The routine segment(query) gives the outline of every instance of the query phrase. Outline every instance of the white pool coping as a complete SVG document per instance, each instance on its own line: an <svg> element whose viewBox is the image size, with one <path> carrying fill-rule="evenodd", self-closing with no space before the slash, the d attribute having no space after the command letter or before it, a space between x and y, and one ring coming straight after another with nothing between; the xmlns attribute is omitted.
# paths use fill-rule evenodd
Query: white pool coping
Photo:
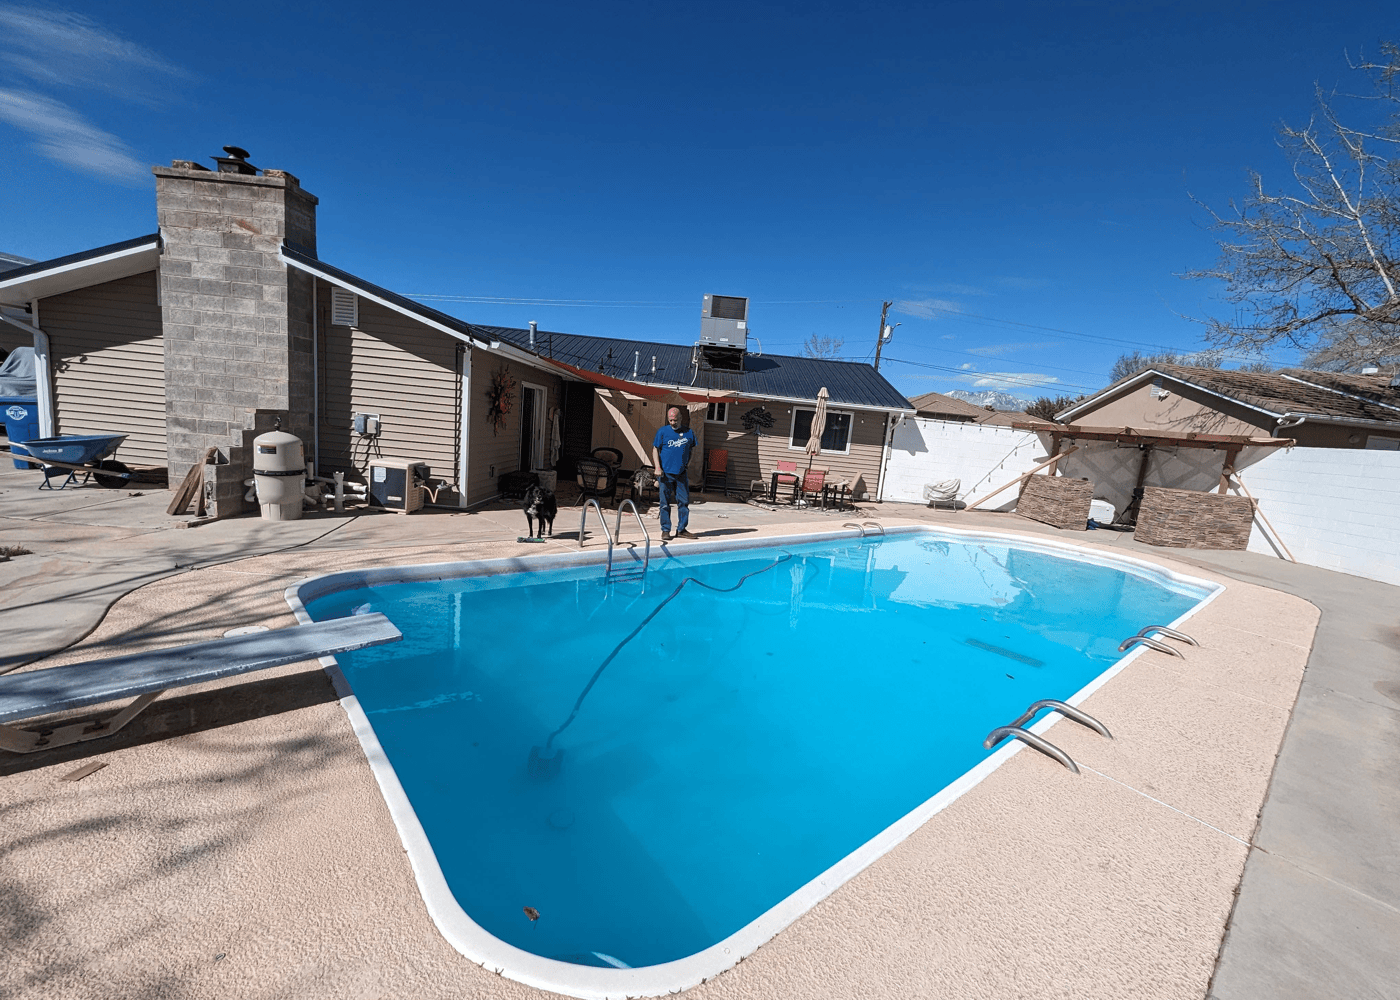
<svg viewBox="0 0 1400 1000"><path fill-rule="evenodd" d="M461 908L448 885L424 829L368 719L334 657L321 658L382 793L412 867L423 900L434 923L453 948L481 967L523 984L586 1000L662 996L694 987L739 963L985 778L1025 746L1017 740L1006 740L1002 747L900 819L734 933L706 949L676 961L634 969L605 969L556 961L518 949L488 933ZM338 592L381 584L454 579L607 564L606 551L597 551L340 571L309 578L287 588L284 597L300 624L312 623L305 603ZM1108 568L1137 570L1136 575L1207 592L1205 597L1167 626L1178 628L1225 591L1225 585L1183 574L1131 556L1087 550L1066 542L984 530L913 525L888 528L887 537L916 534L960 540L982 540L1057 555ZM665 557L858 539L862 536L848 530L730 540L689 542L674 553L660 546L653 554ZM1143 653L1142 644L1077 691L1067 702L1076 706ZM1052 711L1028 728L1040 735L1060 719Z"/></svg>

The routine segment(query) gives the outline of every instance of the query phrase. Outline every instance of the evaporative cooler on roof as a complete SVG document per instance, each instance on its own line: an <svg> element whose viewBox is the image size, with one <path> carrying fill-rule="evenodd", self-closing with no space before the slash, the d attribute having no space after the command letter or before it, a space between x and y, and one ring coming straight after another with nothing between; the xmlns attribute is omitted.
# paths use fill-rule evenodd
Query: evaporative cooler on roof
<svg viewBox="0 0 1400 1000"><path fill-rule="evenodd" d="M698 346L701 359L709 369L725 371L743 371L743 358L747 351L747 321L748 299L744 297L713 295L704 295L702 305L701 331Z"/></svg>

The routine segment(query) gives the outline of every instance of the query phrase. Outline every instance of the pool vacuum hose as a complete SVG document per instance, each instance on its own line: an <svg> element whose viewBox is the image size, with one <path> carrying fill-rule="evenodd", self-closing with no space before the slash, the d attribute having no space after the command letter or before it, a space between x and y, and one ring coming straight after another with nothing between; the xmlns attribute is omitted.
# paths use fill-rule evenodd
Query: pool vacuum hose
<svg viewBox="0 0 1400 1000"><path fill-rule="evenodd" d="M734 592L748 580L794 558L793 554L785 553L767 566L742 576L733 586L724 588L713 586L693 577L685 577L671 593L658 604L624 639L619 642L597 668L579 695L568 718L550 734L544 746L532 746L528 760L528 772L533 778L546 779L556 777L561 770L564 749L555 750L552 745L555 738L574 721L585 699L606 668L629 643L673 600L679 596L686 584L692 583L718 593Z"/></svg>

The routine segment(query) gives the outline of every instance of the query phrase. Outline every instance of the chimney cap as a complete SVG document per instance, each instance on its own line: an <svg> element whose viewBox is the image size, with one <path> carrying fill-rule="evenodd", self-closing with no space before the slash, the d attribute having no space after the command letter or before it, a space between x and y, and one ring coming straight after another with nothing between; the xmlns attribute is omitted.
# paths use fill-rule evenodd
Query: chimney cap
<svg viewBox="0 0 1400 1000"><path fill-rule="evenodd" d="M247 162L248 152L240 147L230 145L222 147L228 155L223 157L212 157L216 162L219 172L247 175L254 175L258 174L258 168Z"/></svg>
<svg viewBox="0 0 1400 1000"><path fill-rule="evenodd" d="M230 145L225 145L223 149L230 157L245 160L250 156L249 152L239 147Z"/></svg>

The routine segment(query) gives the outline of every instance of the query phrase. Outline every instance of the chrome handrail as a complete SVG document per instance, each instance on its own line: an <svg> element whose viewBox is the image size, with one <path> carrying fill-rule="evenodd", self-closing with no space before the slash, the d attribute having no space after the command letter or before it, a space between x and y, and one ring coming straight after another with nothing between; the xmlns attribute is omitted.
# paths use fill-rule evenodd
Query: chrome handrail
<svg viewBox="0 0 1400 1000"><path fill-rule="evenodd" d="M983 743L984 748L990 749L1007 737L1016 739L1050 757L1063 765L1077 776L1080 772L1075 762L1062 750L1035 734L1023 728L1014 726L1002 726L992 731Z"/></svg>
<svg viewBox="0 0 1400 1000"><path fill-rule="evenodd" d="M1141 643L1152 649L1185 659L1184 655L1178 650L1158 640L1142 635L1135 635L1123 641L1118 648L1120 652L1124 651L1134 644Z"/></svg>
<svg viewBox="0 0 1400 1000"><path fill-rule="evenodd" d="M857 522L843 522L842 527L856 528L860 532L863 539L866 535L865 529L863 525Z"/></svg>
<svg viewBox="0 0 1400 1000"><path fill-rule="evenodd" d="M1010 724L1008 728L1020 728L1030 721L1042 710L1048 708L1075 722L1079 723L1110 739L1114 738L1106 726L1087 713L1062 701L1051 699L1042 699L1034 703L1019 717Z"/></svg>
<svg viewBox="0 0 1400 1000"><path fill-rule="evenodd" d="M881 536L885 536L885 530L880 523L872 521L862 522L862 534L864 537L864 532L863 528L867 526L876 529L878 529Z"/></svg>
<svg viewBox="0 0 1400 1000"><path fill-rule="evenodd" d="M1138 636L1149 637L1151 633L1156 632L1167 637L1188 643L1193 646L1201 645L1189 635L1166 626L1152 625L1139 631Z"/></svg>
<svg viewBox="0 0 1400 1000"><path fill-rule="evenodd" d="M606 575L611 576L613 558L614 538L607 528L605 520L600 505L596 499L589 497L583 507L579 535L579 544L581 549L584 544L584 535L587 517L587 512L590 507L597 511L598 520L608 542L607 570Z"/></svg>
<svg viewBox="0 0 1400 1000"><path fill-rule="evenodd" d="M636 520L644 535L645 543L643 567L641 573L645 574L649 565L650 547L651 543L649 533L633 500L629 498L624 500L617 506L617 516L614 531L619 544L621 540L621 530L623 507L630 506Z"/></svg>

